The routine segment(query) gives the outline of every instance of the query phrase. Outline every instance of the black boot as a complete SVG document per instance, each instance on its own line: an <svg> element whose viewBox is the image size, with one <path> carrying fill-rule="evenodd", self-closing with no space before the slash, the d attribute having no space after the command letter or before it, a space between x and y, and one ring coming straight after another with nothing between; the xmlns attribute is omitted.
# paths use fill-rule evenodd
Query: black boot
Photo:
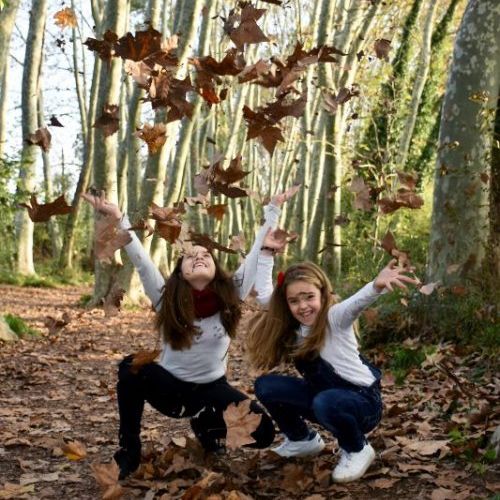
<svg viewBox="0 0 500 500"><path fill-rule="evenodd" d="M114 459L118 465L120 470L119 477L120 480L124 479L139 468L141 457L141 447L140 438L137 436L129 437L125 438L122 434L120 437L120 444L121 448L114 454Z"/></svg>

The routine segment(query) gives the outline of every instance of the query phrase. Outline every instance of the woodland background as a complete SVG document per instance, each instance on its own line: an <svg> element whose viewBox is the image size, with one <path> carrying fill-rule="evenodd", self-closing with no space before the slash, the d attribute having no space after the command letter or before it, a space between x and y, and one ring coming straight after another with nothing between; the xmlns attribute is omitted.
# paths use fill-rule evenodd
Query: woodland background
<svg viewBox="0 0 500 500"><path fill-rule="evenodd" d="M494 374L498 355L500 291L500 111L500 4L495 0L367 0L261 1L249 4L215 0L172 1L105 1L0 0L0 227L0 280L8 286L0 310L12 330L26 334L41 325L42 337L68 327L60 313L46 320L42 311L28 315L17 307L17 287L46 287L56 292L69 285L79 290L78 307L115 303L123 288L130 312L143 299L141 286L124 252L112 252L103 260L94 242L107 235L79 196L88 190L103 191L141 228L146 218L157 230L136 232L154 260L167 275L178 252L174 240L184 223L219 244L233 248L237 254L220 252L220 259L232 269L250 244L261 220L262 206L274 193L301 184L295 197L285 206L281 224L291 242L285 255L277 258L276 270L302 258L320 263L332 278L336 292L344 296L371 279L391 255L412 264L426 287L384 297L361 318L363 344L386 351L382 359L401 383L412 369L425 363L449 341L480 357L484 378ZM43 205L63 195L72 208L43 222L36 222L32 194ZM485 435L473 438L480 461L486 452Z"/></svg>

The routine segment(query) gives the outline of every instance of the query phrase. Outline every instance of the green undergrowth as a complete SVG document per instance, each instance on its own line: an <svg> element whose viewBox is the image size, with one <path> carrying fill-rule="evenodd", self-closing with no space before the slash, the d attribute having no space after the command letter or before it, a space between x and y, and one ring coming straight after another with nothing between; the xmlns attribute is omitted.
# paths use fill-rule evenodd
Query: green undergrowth
<svg viewBox="0 0 500 500"><path fill-rule="evenodd" d="M5 269L0 269L0 283L5 284L24 287L50 288L54 288L71 285L73 286L82 285L88 285L92 283L94 278L91 274L81 271L61 271L56 268L55 264L48 264L46 265L37 266L37 273L32 275L21 275Z"/></svg>
<svg viewBox="0 0 500 500"><path fill-rule="evenodd" d="M421 343L431 344L446 341L474 347L486 355L497 355L500 351L500 307L496 301L486 299L472 289L460 289L461 295L457 295L457 291L443 289L426 296L415 290L405 296L398 293L389 294L380 298L368 314L362 315L361 320L364 344L368 347L393 342L402 342L408 338L418 338Z"/></svg>
<svg viewBox="0 0 500 500"><path fill-rule="evenodd" d="M27 324L23 319L18 316L10 314L5 314L4 318L6 322L9 326L12 331L19 337L28 336L38 336L41 334L37 330L30 327Z"/></svg>

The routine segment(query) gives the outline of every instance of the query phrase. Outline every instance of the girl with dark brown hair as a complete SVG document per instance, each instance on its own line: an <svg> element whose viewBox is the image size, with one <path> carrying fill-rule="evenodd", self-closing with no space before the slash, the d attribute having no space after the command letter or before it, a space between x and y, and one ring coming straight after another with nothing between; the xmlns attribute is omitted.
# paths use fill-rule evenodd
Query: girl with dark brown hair
<svg viewBox="0 0 500 500"><path fill-rule="evenodd" d="M312 456L321 452L326 444L318 433L310 428L305 421L317 423L337 439L341 450L339 462L331 474L335 482L346 482L361 478L375 458L375 451L364 436L376 427L381 419L382 405L380 386L381 372L360 355L353 325L358 315L384 291L392 291L394 287L406 288L405 282L415 284L419 281L405 274L409 270L398 267L394 259L373 280L352 296L339 303L334 302L331 282L321 268L309 261L293 265L278 275L278 285L272 289L272 264L261 268L267 272L256 277L256 288L261 294L261 303L268 303L268 308L253 325L248 338L251 362L259 368L267 370L286 362L293 362L302 378L276 374L266 374L256 379L255 394L277 423L286 440L272 451L284 457Z"/></svg>
<svg viewBox="0 0 500 500"><path fill-rule="evenodd" d="M120 420L119 439L120 449L113 455L120 468L120 478L124 478L139 467L141 453L140 428L145 400L161 413L174 418L190 418L191 427L205 450L218 452L224 449L223 441L227 431L222 413L229 404L246 400L247 396L230 385L225 376L230 339L234 338L241 313L241 303L253 288L258 269L263 265L261 260L283 247L284 243L275 238L273 229L277 224L281 205L289 196L289 192L274 196L264 210L264 224L259 230L252 248L236 272L232 275L222 269L214 255L205 247L194 245L179 258L171 275L166 281L145 251L135 234L131 232L132 241L124 247L138 272L145 290L158 314L156 324L163 336L163 349L158 362L144 365L136 372L131 370L132 356L128 356L120 363L117 390ZM269 446L274 438L274 427L272 421L257 403L251 402L251 411L262 415L261 422L252 436L255 440L253 447L262 448ZM112 215L121 221L120 226L125 229L131 227L128 218L122 214L118 207L102 198L88 194L83 197L100 213Z"/></svg>

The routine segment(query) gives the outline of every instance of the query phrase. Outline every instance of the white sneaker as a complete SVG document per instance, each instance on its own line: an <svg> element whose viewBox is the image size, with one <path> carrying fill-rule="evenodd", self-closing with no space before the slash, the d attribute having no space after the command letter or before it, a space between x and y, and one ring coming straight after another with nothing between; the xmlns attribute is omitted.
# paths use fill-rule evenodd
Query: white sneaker
<svg viewBox="0 0 500 500"><path fill-rule="evenodd" d="M333 482L347 482L356 480L363 476L375 458L375 452L372 446L368 442L361 451L357 452L349 453L344 450L341 450L341 458L332 473Z"/></svg>
<svg viewBox="0 0 500 500"><path fill-rule="evenodd" d="M297 441L292 441L286 438L282 444L271 449L276 453L282 457L301 457L318 455L324 448L325 444L319 433L316 433L312 439Z"/></svg>

